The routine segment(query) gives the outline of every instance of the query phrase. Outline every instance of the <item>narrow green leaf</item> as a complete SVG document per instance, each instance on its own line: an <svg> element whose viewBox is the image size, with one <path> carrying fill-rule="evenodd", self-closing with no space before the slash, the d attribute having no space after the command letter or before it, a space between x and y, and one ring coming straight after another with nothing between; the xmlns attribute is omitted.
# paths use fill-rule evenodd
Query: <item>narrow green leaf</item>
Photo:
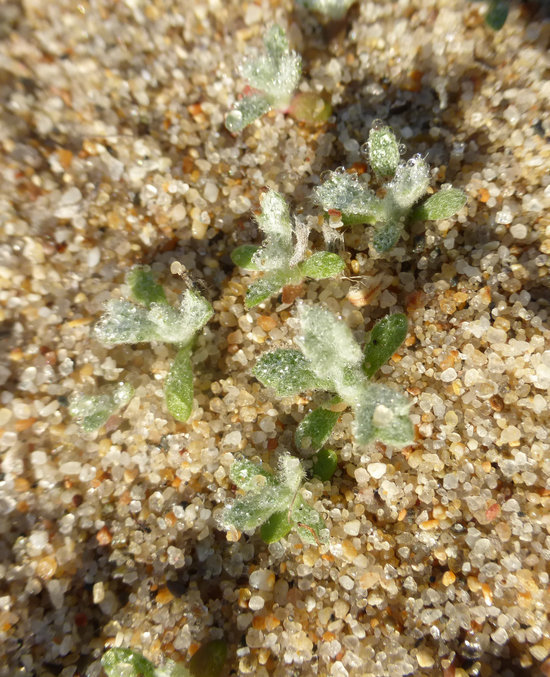
<svg viewBox="0 0 550 677"><path fill-rule="evenodd" d="M234 264L246 270L258 270L257 264L253 262L253 256L258 250L260 246L252 245L243 245L236 248L231 254L231 258Z"/></svg>
<svg viewBox="0 0 550 677"><path fill-rule="evenodd" d="M261 491L266 482L261 478L266 478L270 484L275 484L275 479L273 474L265 470L260 466L246 459L239 459L233 463L230 469L229 476L230 480L240 489L246 492L256 492Z"/></svg>
<svg viewBox="0 0 550 677"><path fill-rule="evenodd" d="M284 510L282 511L276 512L261 526L260 534L263 541L268 544L275 542L287 536L293 526L288 520L288 510Z"/></svg>
<svg viewBox="0 0 550 677"><path fill-rule="evenodd" d="M253 369L253 374L263 385L273 388L278 397L292 396L306 391L323 388L327 383L319 379L313 372L307 360L299 350L289 349L279 349L262 354Z"/></svg>
<svg viewBox="0 0 550 677"><path fill-rule="evenodd" d="M237 101L233 109L225 116L225 125L227 130L234 134L238 133L254 121L266 113L271 109L271 104L267 97L261 93L252 93Z"/></svg>
<svg viewBox="0 0 550 677"><path fill-rule="evenodd" d="M223 640L213 640L202 645L192 657L188 664L188 669L193 677L219 677L223 670L227 655L227 643Z"/></svg>
<svg viewBox="0 0 550 677"><path fill-rule="evenodd" d="M193 376L191 362L191 350L189 346L185 346L179 350L171 367L165 383L165 396L167 407L170 413L176 420L184 422L188 419L191 413L193 405Z"/></svg>
<svg viewBox="0 0 550 677"><path fill-rule="evenodd" d="M327 448L322 448L318 453L314 461L313 470L314 475L323 481L329 481L334 474L338 466L338 457L335 450Z"/></svg>
<svg viewBox="0 0 550 677"><path fill-rule="evenodd" d="M152 663L143 657L139 652L126 648L114 648L108 650L103 656L101 660L102 666L108 677L155 677L155 669Z"/></svg>
<svg viewBox="0 0 550 677"><path fill-rule="evenodd" d="M334 427L338 420L340 413L331 411L322 407L313 410L305 416L298 426L295 432L295 443L298 449L306 449L316 450L320 449L330 436Z"/></svg>
<svg viewBox="0 0 550 677"><path fill-rule="evenodd" d="M402 314L392 314L385 317L375 325L370 335L364 351L363 370L367 377L371 378L382 365L386 363L397 350L407 336L408 323L406 315Z"/></svg>
<svg viewBox="0 0 550 677"><path fill-rule="evenodd" d="M248 289L245 298L245 307L249 309L261 303L277 293L290 281L291 277L287 271L273 271L265 273L263 277L254 282Z"/></svg>
<svg viewBox="0 0 550 677"><path fill-rule="evenodd" d="M390 127L386 126L374 126L370 132L368 142L368 148L369 162L372 168L377 175L382 178L393 177L400 162L400 155L399 148L396 137Z"/></svg>
<svg viewBox="0 0 550 677"><path fill-rule="evenodd" d="M466 204L467 198L466 194L458 189L451 188L447 189L443 189L429 197L426 201L417 207L412 214L412 219L416 221L421 220L436 220L449 218L454 215Z"/></svg>
<svg viewBox="0 0 550 677"><path fill-rule="evenodd" d="M491 0L488 10L485 16L485 23L494 30L497 31L501 29L506 21L509 11L509 0Z"/></svg>
<svg viewBox="0 0 550 677"><path fill-rule="evenodd" d="M125 279L126 283L131 289L131 293L134 300L148 307L153 303L167 303L165 292L163 286L157 283L149 266L134 266L127 274Z"/></svg>
<svg viewBox="0 0 550 677"><path fill-rule="evenodd" d="M336 254L329 252L316 252L306 260L299 264L299 270L304 277L309 277L317 280L334 277L343 271L345 267L345 262Z"/></svg>
<svg viewBox="0 0 550 677"><path fill-rule="evenodd" d="M291 513L291 519L296 525L297 532L302 540L307 543L314 544L325 542L327 540L321 536L321 531L326 528L325 522L317 511L303 500L302 496L298 495Z"/></svg>
<svg viewBox="0 0 550 677"><path fill-rule="evenodd" d="M373 238L373 245L378 252L383 253L393 248L400 238L404 228L404 224L400 221L396 221L392 222L388 222L377 228Z"/></svg>

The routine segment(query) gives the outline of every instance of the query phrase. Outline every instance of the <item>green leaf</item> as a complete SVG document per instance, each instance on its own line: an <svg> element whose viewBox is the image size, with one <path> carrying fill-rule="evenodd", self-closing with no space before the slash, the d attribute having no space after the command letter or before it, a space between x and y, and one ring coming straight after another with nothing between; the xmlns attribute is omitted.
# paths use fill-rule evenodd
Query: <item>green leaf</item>
<svg viewBox="0 0 550 677"><path fill-rule="evenodd" d="M324 124L332 114L332 107L330 103L326 101L319 95L313 92L299 92L293 99L289 109L289 114L297 120L311 124Z"/></svg>
<svg viewBox="0 0 550 677"><path fill-rule="evenodd" d="M393 177L396 171L400 161L400 155L399 148L396 137L390 127L386 126L374 126L370 132L368 142L368 152L370 165L377 176L384 178Z"/></svg>
<svg viewBox="0 0 550 677"><path fill-rule="evenodd" d="M331 411L322 407L313 410L305 416L298 426L295 433L295 443L298 449L304 449L308 448L314 450L320 449L330 436L334 427L336 424L341 413Z"/></svg>
<svg viewBox="0 0 550 677"><path fill-rule="evenodd" d="M467 198L466 194L459 189L450 188L443 189L429 197L425 202L420 205L413 211L412 220L436 220L449 218L454 215L466 204Z"/></svg>
<svg viewBox="0 0 550 677"><path fill-rule="evenodd" d="M260 270L273 271L287 267L293 255L294 249L292 224L288 205L282 195L271 189L260 197L261 212L257 217L257 224L266 237L265 241L253 257L253 261Z"/></svg>
<svg viewBox="0 0 550 677"><path fill-rule="evenodd" d="M287 536L293 527L293 524L289 523L288 518L288 509L274 513L262 526L260 532L261 537L264 542L268 544L275 542Z"/></svg>
<svg viewBox="0 0 550 677"><path fill-rule="evenodd" d="M397 168L393 179L388 185L388 192L386 202L391 201L401 210L409 210L419 199L425 195L429 185L429 167L422 157L418 155L409 160L405 163L400 163Z"/></svg>
<svg viewBox="0 0 550 677"><path fill-rule="evenodd" d="M360 182L356 174L352 173L335 171L330 173L329 178L316 188L313 193L315 202L328 212L334 210L341 213L344 223L351 225L356 224L373 224L385 217L383 203L364 183Z"/></svg>
<svg viewBox="0 0 550 677"><path fill-rule="evenodd" d="M332 20L339 20L343 18L350 7L357 0L296 0L296 4L303 7L308 10L317 12Z"/></svg>
<svg viewBox="0 0 550 677"><path fill-rule="evenodd" d="M245 307L249 309L261 303L277 293L292 279L290 274L287 270L280 271L276 270L267 273L261 278L254 282L247 290L245 298Z"/></svg>
<svg viewBox="0 0 550 677"><path fill-rule="evenodd" d="M134 266L127 274L125 279L126 283L131 289L131 293L134 300L148 307L153 303L167 303L165 292L163 286L157 283L149 266Z"/></svg>
<svg viewBox="0 0 550 677"><path fill-rule="evenodd" d="M338 466L338 457L335 450L327 448L322 448L316 456L313 467L313 474L323 481L329 481L334 474Z"/></svg>
<svg viewBox="0 0 550 677"><path fill-rule="evenodd" d="M191 413L193 405L193 376L191 362L191 350L189 346L185 346L179 350L167 376L164 389L167 407L170 413L176 420L184 422L188 419Z"/></svg>
<svg viewBox="0 0 550 677"><path fill-rule="evenodd" d="M405 446L414 440L414 429L409 417L410 402L405 396L385 386L378 384L369 384L364 390L362 398L354 404L355 424L355 432L356 441L360 444L366 444L372 441L377 440L399 447Z"/></svg>
<svg viewBox="0 0 550 677"><path fill-rule="evenodd" d="M225 116L225 125L227 130L234 134L238 133L254 121L269 111L272 107L270 102L264 94L258 93L252 93L237 101L233 109Z"/></svg>
<svg viewBox="0 0 550 677"><path fill-rule="evenodd" d="M506 21L509 11L509 0L491 0L488 10L485 16L485 21L487 25L496 31L501 29Z"/></svg>
<svg viewBox="0 0 550 677"><path fill-rule="evenodd" d="M227 643L223 640L213 640L202 645L192 657L188 664L188 669L193 677L219 677L222 673L225 663L227 655Z"/></svg>
<svg viewBox="0 0 550 677"><path fill-rule="evenodd" d="M264 93L271 106L279 110L285 110L289 106L292 95L298 84L301 74L301 57L295 52L290 50L285 32L280 26L274 25L266 34L264 39L265 53L261 54L254 58L248 58L241 67L241 75L247 79L252 87Z"/></svg>
<svg viewBox="0 0 550 677"><path fill-rule="evenodd" d="M318 280L333 277L337 275L345 269L345 262L336 254L328 252L317 252L299 265L299 270L304 277L309 277Z"/></svg>
<svg viewBox="0 0 550 677"><path fill-rule="evenodd" d="M123 648L114 648L108 650L103 656L101 660L102 666L108 677L155 677L155 669L152 663L146 659L139 653L131 649Z"/></svg>
<svg viewBox="0 0 550 677"><path fill-rule="evenodd" d="M232 464L229 475L230 480L240 489L246 492L256 492L261 490L265 484L262 478L266 478L270 484L276 483L273 474L263 469L259 466L246 459L239 459Z"/></svg>
<svg viewBox="0 0 550 677"><path fill-rule="evenodd" d="M302 540L307 543L316 544L327 541L321 535L321 531L326 528L324 521L317 511L303 500L302 496L298 495L291 513L291 519L296 525L297 532Z"/></svg>
<svg viewBox="0 0 550 677"><path fill-rule="evenodd" d="M121 382L116 387L111 393L106 393L95 395L86 395L82 393L75 394L71 399L69 406L69 413L86 432L91 432L99 428L117 411L128 403L133 396L134 390L131 385Z"/></svg>
<svg viewBox="0 0 550 677"><path fill-rule="evenodd" d="M224 520L226 524L232 525L241 531L250 531L258 527L269 519L273 513L278 511L283 506L287 506L292 498L293 494L287 487L279 484L271 484L266 481L261 491L254 493L250 493L242 498L235 501L232 506L224 512Z"/></svg>
<svg viewBox="0 0 550 677"><path fill-rule="evenodd" d="M157 339L156 324L149 319L149 310L142 306L138 306L128 301L121 299L110 299L105 306L105 311L94 328L94 337L107 347L120 344L133 344Z"/></svg>
<svg viewBox="0 0 550 677"><path fill-rule="evenodd" d="M231 258L234 264L246 270L258 270L258 266L252 260L259 247L255 245L243 245L236 248L231 254Z"/></svg>
<svg viewBox="0 0 550 677"><path fill-rule="evenodd" d="M386 363L397 350L406 338L408 326L407 316L403 314L392 314L385 317L375 325L370 335L364 351L363 370L367 377L371 378L382 365Z"/></svg>
<svg viewBox="0 0 550 677"><path fill-rule="evenodd" d="M404 228L403 222L399 221L391 221L382 225L377 228L373 238L373 245L378 252L383 253L393 248L400 238Z"/></svg>
<svg viewBox="0 0 550 677"><path fill-rule="evenodd" d="M313 373L307 360L299 350L287 349L278 349L262 355L258 360L253 370L253 374L263 385L273 388L278 397L292 396L299 393L324 387L328 384L321 380Z"/></svg>

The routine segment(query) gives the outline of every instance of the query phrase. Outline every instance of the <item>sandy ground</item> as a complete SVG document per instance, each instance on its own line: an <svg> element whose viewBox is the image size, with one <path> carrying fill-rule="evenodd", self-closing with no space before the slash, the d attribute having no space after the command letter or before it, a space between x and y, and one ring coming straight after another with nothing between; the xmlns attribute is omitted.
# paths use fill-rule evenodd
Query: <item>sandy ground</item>
<svg viewBox="0 0 550 677"><path fill-rule="evenodd" d="M504 29L495 34L482 22L486 3L442 0L359 2L344 21L324 28L288 1L179 0L6 0L0 3L0 224L0 451L0 676L98 676L105 646L133 646L159 665L166 656L185 661L205 640L225 637L229 650L227 674L276 676L549 675L550 441L548 436L550 203L549 24L535 4L514 5ZM410 396L417 440L400 452L377 444L358 449L350 434L351 414L342 414L332 441L341 461L331 483L312 479L305 485L307 500L321 512L331 533L327 546L304 546L295 534L269 548L255 535L234 538L219 527L219 512L236 496L227 472L238 453L272 465L284 449L294 453L293 432L310 406L310 396L278 400L249 373L257 357L269 347L291 345L296 329L292 303L277 297L247 313L242 298L250 281L228 259L235 245L259 241L252 215L265 185L280 191L313 230L312 248L322 246L318 215L310 195L322 172L340 166L365 169L361 147L375 118L390 123L406 147L405 156L421 152L432 163L434 188L448 181L468 193L468 205L452 220L416 225L392 252L381 257L369 250L370 230L355 226L342 235L348 273L340 280L307 283L300 295L342 314L359 341L386 312L407 312L411 329L405 344L378 377ZM106 300L120 293L126 271L135 263L150 263L173 298L191 282L210 298L216 312L194 349L195 409L188 423L176 423L165 410L161 387L175 351L169 346L143 344L106 350L90 334ZM330 98L334 114L323 127L309 126L272 112L234 138L223 127L223 118L246 84L236 76L239 61L275 21L283 26L305 62L301 88ZM123 379L137 390L131 403L96 433L83 433L68 415L67 401L75 391L93 392Z"/></svg>

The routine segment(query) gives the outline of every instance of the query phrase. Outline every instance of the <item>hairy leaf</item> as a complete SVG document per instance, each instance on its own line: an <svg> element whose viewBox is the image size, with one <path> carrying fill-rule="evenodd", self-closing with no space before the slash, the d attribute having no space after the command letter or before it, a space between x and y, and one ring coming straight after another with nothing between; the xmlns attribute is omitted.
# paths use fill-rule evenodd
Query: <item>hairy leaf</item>
<svg viewBox="0 0 550 677"><path fill-rule="evenodd" d="M350 7L357 0L296 0L296 3L308 10L317 12L332 20L339 20L343 18Z"/></svg>
<svg viewBox="0 0 550 677"><path fill-rule="evenodd" d="M429 197L428 199L414 210L412 216L413 220L436 220L449 218L454 215L466 204L467 198L465 193L459 189L450 188L443 189Z"/></svg>
<svg viewBox="0 0 550 677"><path fill-rule="evenodd" d="M369 162L372 168L377 175L384 178L393 177L396 171L400 161L400 155L399 148L396 137L390 127L386 126L376 126L371 129L368 141L368 150Z"/></svg>
<svg viewBox="0 0 550 677"><path fill-rule="evenodd" d="M404 228L404 222L397 220L387 222L377 228L373 238L373 245L378 252L382 253L388 251L393 248L401 236Z"/></svg>
<svg viewBox="0 0 550 677"><path fill-rule="evenodd" d="M397 350L405 339L407 334L408 324L407 317L403 314L392 314L385 317L376 324L370 334L369 339L365 347L363 365L363 370L370 379L382 365L386 363Z"/></svg>
<svg viewBox="0 0 550 677"><path fill-rule="evenodd" d="M410 402L405 396L385 386L377 384L370 384L364 390L363 397L354 405L355 423L355 436L358 444L366 444L375 440L379 440L400 447L411 443L414 438L414 430L409 417Z"/></svg>
<svg viewBox="0 0 550 677"><path fill-rule="evenodd" d="M397 168L393 179L388 186L388 194L398 207L403 210L409 210L419 199L425 195L429 185L429 169L427 164L420 156L416 156L405 163L400 163Z"/></svg>
<svg viewBox="0 0 550 677"><path fill-rule="evenodd" d="M345 224L373 224L384 217L383 203L364 183L360 182L356 174L336 171L330 173L330 177L314 190L314 201L326 211L336 210L342 214L342 218Z"/></svg>
<svg viewBox="0 0 550 677"><path fill-rule="evenodd" d="M97 395L86 395L82 393L77 394L72 397L69 407L69 413L86 432L90 432L95 430L102 426L109 418L113 414L128 403L133 396L134 390L132 386L126 383L121 382L117 386L111 393L105 393Z"/></svg>
<svg viewBox="0 0 550 677"><path fill-rule="evenodd" d="M265 241L252 258L252 262L256 264L259 270L276 270L287 266L292 257L294 248L293 241L293 229L288 205L282 195L270 189L260 197L261 212L257 218L258 225L266 237Z"/></svg>
<svg viewBox="0 0 550 677"><path fill-rule="evenodd" d="M272 106L268 98L263 93L251 93L238 100L235 104L233 109L225 115L225 125L228 131L234 134L238 133L255 120L259 118L270 110Z"/></svg>
<svg viewBox="0 0 550 677"><path fill-rule="evenodd" d="M236 248L231 254L231 258L234 264L246 270L257 270L258 266L252 260L259 248L259 246L253 245L243 245Z"/></svg>
<svg viewBox="0 0 550 677"><path fill-rule="evenodd" d="M260 466L246 459L239 459L233 463L230 469L229 476L230 480L239 488L246 492L257 492L262 490L266 483L263 477L267 480L269 484L275 484L276 482L273 474L265 470Z"/></svg>
<svg viewBox="0 0 550 677"><path fill-rule="evenodd" d="M321 533L326 527L324 521L318 512L312 507L304 501L300 494L296 500L293 508L291 512L291 521L296 524L297 531L301 539L306 543L315 544L327 541L322 537Z"/></svg>
<svg viewBox="0 0 550 677"><path fill-rule="evenodd" d="M135 301L149 307L154 303L167 303L165 292L163 286L157 283L149 266L134 266L127 274L125 279L126 283L131 289L131 294Z"/></svg>
<svg viewBox="0 0 550 677"><path fill-rule="evenodd" d="M245 307L249 309L261 303L277 293L287 284L292 281L292 276L290 272L286 270L276 270L265 274L263 277L255 281L248 289L245 296Z"/></svg>
<svg viewBox="0 0 550 677"><path fill-rule="evenodd" d="M300 272L304 276L319 280L336 276L344 270L345 264L341 257L336 254L329 252L317 252L299 265Z"/></svg>
<svg viewBox="0 0 550 677"><path fill-rule="evenodd" d="M306 391L323 388L327 385L326 381L320 380L313 372L307 360L300 351L291 349L279 349L261 355L252 372L262 384L274 389L278 397L291 396Z"/></svg>
<svg viewBox="0 0 550 677"><path fill-rule="evenodd" d="M295 432L295 443L298 449L304 449L308 448L312 450L320 449L330 436L334 427L338 420L340 413L331 411L323 407L319 407L308 414L302 419Z"/></svg>
<svg viewBox="0 0 550 677"><path fill-rule="evenodd" d="M288 505L292 497L292 492L285 486L281 484L277 485L271 485L266 482L264 487L261 492L250 493L242 498L235 501L232 506L225 511L224 516L225 523L234 526L241 531L249 531L258 527L269 519L274 512L280 510L281 506Z"/></svg>
<svg viewBox="0 0 550 677"><path fill-rule="evenodd" d="M142 306L138 306L128 301L121 299L111 299L106 304L104 313L94 328L94 336L103 344L109 346L121 344L133 344L148 341L158 340L156 324L149 318L149 310Z"/></svg>
<svg viewBox="0 0 550 677"><path fill-rule="evenodd" d="M114 648L109 650L102 656L101 663L103 668L108 677L155 677L155 669L152 663L143 657L139 652L126 648Z"/></svg>

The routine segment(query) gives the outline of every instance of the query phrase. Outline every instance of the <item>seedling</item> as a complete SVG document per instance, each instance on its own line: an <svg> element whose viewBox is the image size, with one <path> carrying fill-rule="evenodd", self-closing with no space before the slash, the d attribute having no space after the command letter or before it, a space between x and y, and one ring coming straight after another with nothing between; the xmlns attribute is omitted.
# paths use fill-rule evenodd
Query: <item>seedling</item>
<svg viewBox="0 0 550 677"><path fill-rule="evenodd" d="M260 197L261 212L257 219L258 225L267 238L262 246L244 245L232 251L231 257L234 263L244 269L261 271L265 274L248 288L245 299L246 308L252 308L278 292L286 285L299 285L306 277L321 279L337 276L345 267L344 261L336 254L325 251L318 252L306 258L308 235L307 228L291 219L287 203L279 193L271 190Z"/></svg>
<svg viewBox="0 0 550 677"><path fill-rule="evenodd" d="M436 220L449 218L458 212L466 202L466 196L462 191L452 188L443 189L421 202L428 190L430 179L428 164L419 154L402 163L396 137L390 128L376 122L370 132L365 150L371 167L378 180L382 182L385 193L383 197L376 195L358 175L339 170L330 173L329 177L314 191L314 199L326 212L339 213L344 224L368 224L376 226L373 241L374 248L380 252L386 252L397 243L405 227L409 222L421 220Z"/></svg>
<svg viewBox="0 0 550 677"><path fill-rule="evenodd" d="M103 656L101 662L107 677L218 677L222 672L225 663L227 652L227 646L224 640L213 640L201 646L188 663L168 661L161 667L155 668L153 664L138 652L132 649L124 648L109 649Z"/></svg>
<svg viewBox="0 0 550 677"><path fill-rule="evenodd" d="M245 493L244 497L236 500L233 505L225 510L222 520L226 527L234 527L241 531L251 532L260 526L260 534L265 543L272 543L284 537L294 528L305 543L318 544L325 540L322 532L325 528L324 522L318 513L304 501L300 491L304 478L304 471L299 460L287 454L280 459L279 469L276 475L245 459L236 461L231 467L229 476L231 481Z"/></svg>
<svg viewBox="0 0 550 677"><path fill-rule="evenodd" d="M163 287L156 282L150 269L146 266L137 266L130 271L126 277L126 283L130 288L132 298L135 302L123 299L113 299L107 302L104 315L100 319L95 328L95 337L106 346L156 341L174 344L179 348L165 383L165 399L170 412L178 421L186 421L191 413L193 401L193 379L191 363L191 354L193 342L196 334L208 321L214 313L210 303L194 290L189 289L184 292L176 309L169 305Z"/></svg>
<svg viewBox="0 0 550 677"><path fill-rule="evenodd" d="M285 31L276 24L266 34L264 38L265 52L246 58L239 68L242 77L248 81L249 85L247 92L238 100L233 109L225 117L225 127L232 133L238 133L255 120L271 110L276 110L289 113L298 120L313 123L323 123L330 117L333 107L315 92L305 92L294 95L301 76L301 57L294 51L290 49Z"/></svg>
<svg viewBox="0 0 550 677"><path fill-rule="evenodd" d="M344 405L351 406L355 416L354 433L358 445L377 440L400 447L413 441L413 427L408 414L410 405L406 397L386 386L370 382L372 377L400 346L407 334L407 320L403 314L388 315L375 326L363 353L345 323L323 307L301 304L298 311L302 334L296 339L300 350L280 349L261 356L252 372L264 385L272 387L278 396L283 397L314 389L328 390L338 394L323 406L313 410L305 417L296 430L295 441L298 448L320 449L329 437Z"/></svg>
<svg viewBox="0 0 550 677"><path fill-rule="evenodd" d="M128 404L134 393L133 387L126 383L121 382L110 392L106 392L101 394L89 395L82 393L75 394L71 399L69 406L69 413L83 429L86 432L91 432L99 428L117 411Z"/></svg>
<svg viewBox="0 0 550 677"><path fill-rule="evenodd" d="M318 13L330 20L339 20L343 18L351 6L357 0L296 0L296 4L310 11L313 11Z"/></svg>

